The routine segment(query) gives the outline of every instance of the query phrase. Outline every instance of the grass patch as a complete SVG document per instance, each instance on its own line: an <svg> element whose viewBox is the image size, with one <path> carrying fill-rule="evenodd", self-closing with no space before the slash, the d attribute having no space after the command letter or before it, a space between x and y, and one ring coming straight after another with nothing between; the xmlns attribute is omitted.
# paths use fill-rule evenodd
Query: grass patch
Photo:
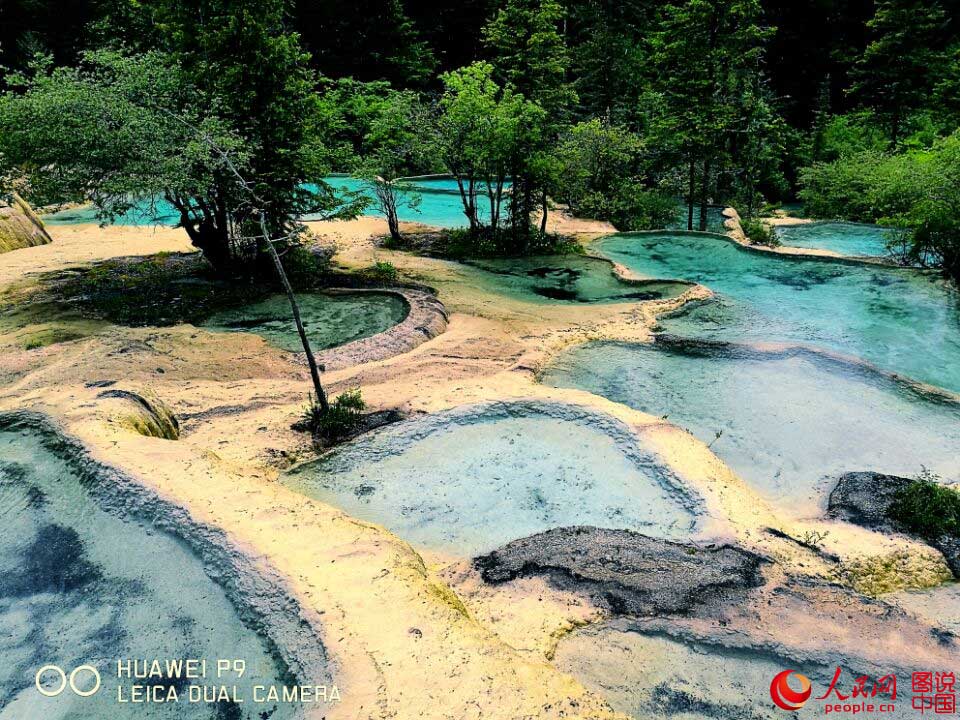
<svg viewBox="0 0 960 720"><path fill-rule="evenodd" d="M945 535L960 535L960 493L937 482L931 474L925 473L897 493L887 515L910 531L928 540L934 540Z"/></svg>
<svg viewBox="0 0 960 720"><path fill-rule="evenodd" d="M362 412L366 406L359 387L345 391L329 404L329 408L325 412L314 398L305 411L302 420L297 426L310 431L314 437L329 442L334 442L344 439L358 430L361 426L363 421Z"/></svg>
<svg viewBox="0 0 960 720"><path fill-rule="evenodd" d="M474 233L465 228L449 229L442 233L432 248L433 253L441 257L454 260L489 259L544 255L583 254L584 250L579 242L570 237L553 234L540 235L532 232L523 251L518 251L514 238L506 232L493 232L486 228Z"/></svg>
<svg viewBox="0 0 960 720"><path fill-rule="evenodd" d="M377 261L372 265L360 271L360 275L365 279L371 282L383 285L391 285L397 282L399 275L397 268L392 263L385 261Z"/></svg>

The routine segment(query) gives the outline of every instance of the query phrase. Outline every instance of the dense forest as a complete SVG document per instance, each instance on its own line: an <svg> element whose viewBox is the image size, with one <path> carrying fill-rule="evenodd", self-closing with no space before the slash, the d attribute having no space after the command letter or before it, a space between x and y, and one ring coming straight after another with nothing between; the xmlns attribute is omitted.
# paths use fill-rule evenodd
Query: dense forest
<svg viewBox="0 0 960 720"><path fill-rule="evenodd" d="M708 205L733 204L748 218L798 200L812 216L891 224L907 231L906 259L960 272L960 0L674 0L464 0L459 2L295 0L7 0L0 8L0 56L6 91L0 104L0 172L38 203L92 198L106 217L121 211L132 195L153 194L167 198L181 213L183 226L216 266L242 261L244 228L268 216L271 235L289 237L290 219L311 211L342 218L361 209L356 198L337 197L320 180L326 172L345 172L368 178L397 238L395 205L401 177L445 172L457 177L475 250L517 255L542 246L551 203L563 203L580 215L610 220L623 230L663 226L683 202L688 229L705 229Z"/></svg>

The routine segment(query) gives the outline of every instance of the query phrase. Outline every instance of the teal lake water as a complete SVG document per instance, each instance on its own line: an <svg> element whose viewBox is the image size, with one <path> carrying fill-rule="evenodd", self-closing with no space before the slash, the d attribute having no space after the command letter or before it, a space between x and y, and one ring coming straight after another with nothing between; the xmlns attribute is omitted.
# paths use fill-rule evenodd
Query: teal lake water
<svg viewBox="0 0 960 720"><path fill-rule="evenodd" d="M713 236L662 233L616 234L600 242L603 253L642 275L682 279L702 283L718 294L716 299L662 321L664 330L684 336L740 342L783 342L809 344L862 358L887 370L960 393L960 295L939 277L907 269L789 258L746 251L725 240Z"/></svg>
<svg viewBox="0 0 960 720"><path fill-rule="evenodd" d="M509 541L556 527L579 524L629 529L660 537L684 537L690 534L695 518L675 479L616 422L603 416L563 408L545 409L524 404L452 411L394 425L368 435L282 477L282 481L295 490L345 510L349 515L380 524L416 545L461 556L472 556L492 550Z"/></svg>
<svg viewBox="0 0 960 720"><path fill-rule="evenodd" d="M293 706L252 705L217 708L203 703L118 705L116 663L120 658L155 659L245 658L249 672L235 683L250 701L254 685L285 684L287 675L271 656L263 639L243 624L221 587L208 577L201 562L181 540L140 522L103 512L69 461L51 447L52 437L35 430L0 425L0 717L15 720L33 718L88 720L139 718L206 720L217 717L258 718L259 712L274 709L273 719L293 718ZM50 663L69 669L88 663L100 670L102 689L92 697L81 698L68 690L53 699L41 696L33 686L36 671Z"/></svg>
<svg viewBox="0 0 960 720"><path fill-rule="evenodd" d="M390 293L347 293L343 294L301 293L298 298L302 322L314 350L319 351L375 335L386 330L403 321L408 313L407 303L400 297ZM260 335L275 347L292 352L302 352L302 344L291 314L287 296L278 294L258 302L218 312L206 319L200 326L216 332L246 332Z"/></svg>
<svg viewBox="0 0 960 720"><path fill-rule="evenodd" d="M528 301L547 303L566 302L583 303L637 302L678 296L690 287L689 283L669 281L634 284L621 281L614 275L611 263L595 258L569 254L562 255L470 261L470 265L484 270L487 274L484 279L491 290Z"/></svg>
<svg viewBox="0 0 960 720"><path fill-rule="evenodd" d="M410 183L416 187L420 197L419 204L413 205L408 194L402 193L398 208L398 215L401 221L416 222L439 227L465 227L467 223L456 182L445 178L412 179ZM171 205L162 199L151 200L145 198L114 222L120 225L158 225L175 226L179 221L179 215ZM91 205L65 210L43 216L44 222L53 225L68 225L99 222L95 210ZM373 201L373 195L361 180L347 176L331 176L324 180L339 191L358 192L369 200ZM486 195L481 195L478 199L480 217L489 217ZM374 207L369 207L366 214L379 215ZM316 216L307 215L303 220L320 219Z"/></svg>
<svg viewBox="0 0 960 720"><path fill-rule="evenodd" d="M543 375L544 384L583 389L668 420L691 431L767 499L782 504L784 511L810 516L819 514L837 478L845 471L870 470L913 477L925 467L947 480L960 481L960 403L933 402L883 375L806 352L781 353L759 352L748 347L698 346L693 347L611 343L593 343L568 351Z"/></svg>
<svg viewBox="0 0 960 720"><path fill-rule="evenodd" d="M887 243L893 239L895 231L880 226L852 223L835 222L816 222L789 226L781 226L774 230L777 238L784 246L830 250L846 256L867 256L880 257L888 255Z"/></svg>

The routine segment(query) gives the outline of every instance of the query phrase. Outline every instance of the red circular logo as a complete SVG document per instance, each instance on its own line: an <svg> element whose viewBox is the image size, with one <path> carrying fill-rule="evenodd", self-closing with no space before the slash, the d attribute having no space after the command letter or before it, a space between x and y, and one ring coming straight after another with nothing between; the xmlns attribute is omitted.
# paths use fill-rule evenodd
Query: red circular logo
<svg viewBox="0 0 960 720"><path fill-rule="evenodd" d="M780 708L789 711L795 711L800 709L811 695L811 682L807 677L792 670L785 670L774 677L770 686L770 693L772 701ZM792 674L798 678L801 686L799 692L789 687L788 680Z"/></svg>

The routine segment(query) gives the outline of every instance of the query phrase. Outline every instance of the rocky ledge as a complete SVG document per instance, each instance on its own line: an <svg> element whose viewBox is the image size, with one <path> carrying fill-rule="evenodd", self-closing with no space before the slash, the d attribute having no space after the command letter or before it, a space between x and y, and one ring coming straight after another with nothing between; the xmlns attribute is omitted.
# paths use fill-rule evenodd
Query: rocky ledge
<svg viewBox="0 0 960 720"><path fill-rule="evenodd" d="M750 590L764 584L761 567L765 560L757 555L729 545L702 545L675 542L649 537L631 531L576 526L554 529L511 542L490 554L475 559L473 563L487 583L503 583L520 577L543 576L558 589L586 592L597 602L616 614L643 616L667 614L685 614L697 606L735 602Z"/></svg>
<svg viewBox="0 0 960 720"><path fill-rule="evenodd" d="M954 577L960 578L960 537L944 535L933 539L919 536L889 517L889 511L895 500L897 493L914 483L912 479L868 471L846 473L840 477L828 500L828 516L877 530L902 533L927 543L942 553Z"/></svg>

